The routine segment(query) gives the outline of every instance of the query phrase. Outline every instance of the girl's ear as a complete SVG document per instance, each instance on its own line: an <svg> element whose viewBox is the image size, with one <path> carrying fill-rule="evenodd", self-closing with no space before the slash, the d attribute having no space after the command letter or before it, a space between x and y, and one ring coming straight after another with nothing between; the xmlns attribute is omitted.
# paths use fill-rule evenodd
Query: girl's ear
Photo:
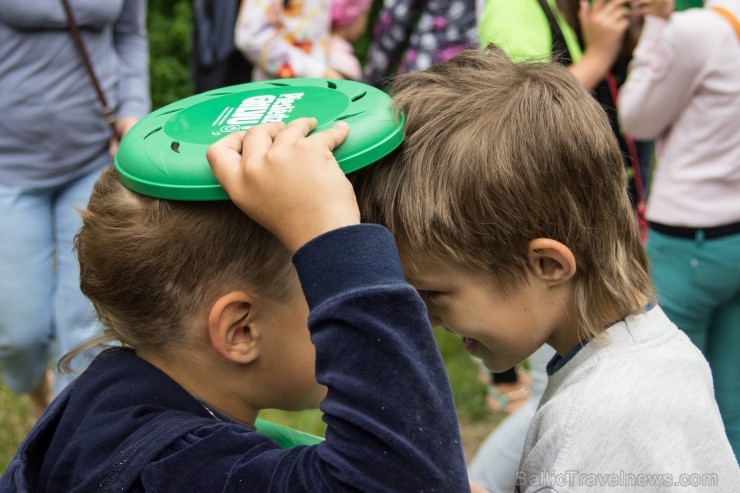
<svg viewBox="0 0 740 493"><path fill-rule="evenodd" d="M252 323L252 308L254 300L247 292L233 291L219 298L212 306L208 319L208 325L210 341L217 353L227 360L242 364L247 364L256 360L259 356L259 345L260 335Z"/></svg>
<svg viewBox="0 0 740 493"><path fill-rule="evenodd" d="M555 240L547 238L537 238L529 242L529 260L534 272L535 276L545 281L548 285L553 286L566 282L572 278L576 272L576 260L571 250L563 244Z"/></svg>

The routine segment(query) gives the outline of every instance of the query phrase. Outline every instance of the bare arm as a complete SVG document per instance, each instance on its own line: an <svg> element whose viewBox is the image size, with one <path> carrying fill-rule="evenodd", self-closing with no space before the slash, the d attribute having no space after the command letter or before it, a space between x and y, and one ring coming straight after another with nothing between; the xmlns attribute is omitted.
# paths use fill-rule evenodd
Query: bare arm
<svg viewBox="0 0 740 493"><path fill-rule="evenodd" d="M585 50L583 58L569 67L570 72L588 89L594 88L604 77L613 64L621 49L625 32L630 24L630 13L627 7L631 0L595 0L591 5L585 0L580 0L579 19L584 40Z"/></svg>

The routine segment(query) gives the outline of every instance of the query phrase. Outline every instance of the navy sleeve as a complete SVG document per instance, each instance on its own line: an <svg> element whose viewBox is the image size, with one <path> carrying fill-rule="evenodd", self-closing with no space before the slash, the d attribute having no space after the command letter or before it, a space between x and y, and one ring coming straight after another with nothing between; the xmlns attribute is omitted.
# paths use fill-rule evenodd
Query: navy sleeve
<svg viewBox="0 0 740 493"><path fill-rule="evenodd" d="M468 484L456 413L446 372L429 324L425 306L414 289L405 281L393 238L386 229L376 225L367 224L339 229L318 237L297 252L293 258L311 311L309 326L317 353L317 379L330 389L321 407L327 424L326 441L318 447L320 457L333 466L330 470L341 482L362 491L447 492L468 492Z"/></svg>

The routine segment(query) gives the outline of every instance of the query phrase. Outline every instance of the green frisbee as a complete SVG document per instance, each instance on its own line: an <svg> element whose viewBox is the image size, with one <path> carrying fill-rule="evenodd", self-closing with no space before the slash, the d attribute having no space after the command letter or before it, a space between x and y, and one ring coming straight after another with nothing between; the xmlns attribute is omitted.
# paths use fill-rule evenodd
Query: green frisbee
<svg viewBox="0 0 740 493"><path fill-rule="evenodd" d="M265 436L267 436L278 442L284 448L292 448L301 445L313 445L323 442L323 438L275 423L263 420L258 418L255 423L257 432Z"/></svg>
<svg viewBox="0 0 740 493"><path fill-rule="evenodd" d="M315 117L318 122L316 131L327 129L340 120L350 125L349 137L333 152L343 172L348 173L371 164L395 149L403 140L403 115L396 116L387 94L371 86L350 80L296 78L247 83L213 90L177 101L152 112L140 121L125 135L114 158L114 163L124 185L141 194L167 199L188 201L229 200L228 196L214 177L206 158L207 147L227 134L248 129L257 124L272 121L288 122L301 117Z"/></svg>

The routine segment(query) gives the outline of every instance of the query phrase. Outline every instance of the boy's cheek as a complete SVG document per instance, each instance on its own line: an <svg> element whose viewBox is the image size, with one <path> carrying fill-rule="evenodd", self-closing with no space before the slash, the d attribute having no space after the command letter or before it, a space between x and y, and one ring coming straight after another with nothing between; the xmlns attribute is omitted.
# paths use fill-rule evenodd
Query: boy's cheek
<svg viewBox="0 0 740 493"><path fill-rule="evenodd" d="M432 308L430 308L428 303L426 303L427 309L427 313L430 324L432 327L436 327L442 325L443 325L443 323L441 319L434 313Z"/></svg>
<svg viewBox="0 0 740 493"><path fill-rule="evenodd" d="M324 385L318 384L317 397L314 408L319 408L319 407L321 403L327 395L328 391L328 388Z"/></svg>

